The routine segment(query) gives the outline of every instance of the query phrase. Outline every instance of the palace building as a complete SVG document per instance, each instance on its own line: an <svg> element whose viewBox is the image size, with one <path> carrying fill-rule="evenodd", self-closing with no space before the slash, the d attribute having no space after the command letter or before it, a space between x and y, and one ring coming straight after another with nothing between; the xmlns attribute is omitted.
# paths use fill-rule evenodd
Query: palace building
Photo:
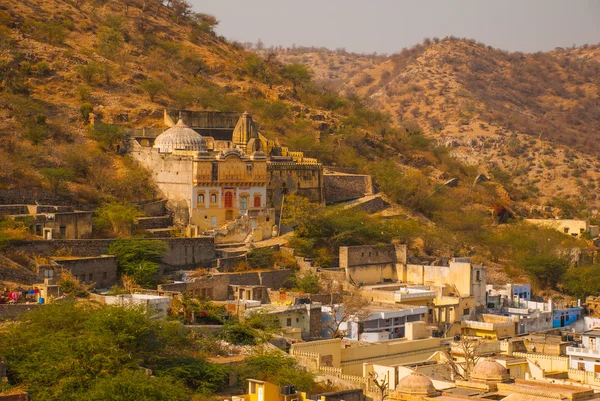
<svg viewBox="0 0 600 401"><path fill-rule="evenodd" d="M233 126L233 113L174 111L165 111L165 123L169 128L158 134L149 130L134 130L132 156L152 172L155 182L169 203L176 225L192 227L192 235L213 231L225 230L224 235L241 238L251 233L256 240L271 236L285 194L297 193L319 203L323 202L323 176L322 165L315 159L307 158L300 152L291 152L285 147L278 146L260 134L251 116L247 113L241 114Z"/></svg>

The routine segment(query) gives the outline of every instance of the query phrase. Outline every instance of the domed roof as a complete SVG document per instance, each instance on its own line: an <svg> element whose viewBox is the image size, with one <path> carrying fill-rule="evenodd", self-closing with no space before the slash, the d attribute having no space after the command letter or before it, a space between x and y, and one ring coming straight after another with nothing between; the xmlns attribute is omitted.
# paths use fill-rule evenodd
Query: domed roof
<svg viewBox="0 0 600 401"><path fill-rule="evenodd" d="M488 382L504 382L509 380L509 375L507 369L499 363L491 358L487 358L478 363L473 369L471 373L471 378L473 381Z"/></svg>
<svg viewBox="0 0 600 401"><path fill-rule="evenodd" d="M200 151L206 149L206 140L198 133L184 124L181 118L176 125L164 131L155 139L154 146L156 148L162 153L171 153L175 150L187 150Z"/></svg>
<svg viewBox="0 0 600 401"><path fill-rule="evenodd" d="M401 379L396 387L397 391L403 394L414 395L433 396L436 394L436 390L431 380L427 377L415 371Z"/></svg>

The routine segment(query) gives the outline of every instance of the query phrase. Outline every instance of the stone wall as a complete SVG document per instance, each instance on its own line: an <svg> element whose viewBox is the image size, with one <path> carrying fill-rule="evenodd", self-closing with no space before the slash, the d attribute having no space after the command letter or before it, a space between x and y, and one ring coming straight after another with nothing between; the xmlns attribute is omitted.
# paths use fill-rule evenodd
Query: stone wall
<svg viewBox="0 0 600 401"><path fill-rule="evenodd" d="M321 164L307 165L299 164L292 162L269 162L267 165L267 171L269 178L267 189L267 206L271 208L280 209L283 195L296 194L308 198L311 202L320 203L324 202L323 185L323 174Z"/></svg>
<svg viewBox="0 0 600 401"><path fill-rule="evenodd" d="M67 205L73 206L76 202L70 199L62 198L51 193L42 191L35 189L21 189L17 190L0 190L0 204L34 204Z"/></svg>
<svg viewBox="0 0 600 401"><path fill-rule="evenodd" d="M154 229L167 228L173 225L173 218L169 215L162 216L142 217L137 219L137 226L143 229Z"/></svg>
<svg viewBox="0 0 600 401"><path fill-rule="evenodd" d="M66 270L68 270L82 282L86 284L96 283L96 288L109 288L117 283L117 267L116 256L106 256L62 259L59 258L53 259Z"/></svg>
<svg viewBox="0 0 600 401"><path fill-rule="evenodd" d="M372 198L365 201L357 203L351 206L354 208L370 214L377 213L387 209L390 207L390 204L383 199L380 195L377 195Z"/></svg>
<svg viewBox="0 0 600 401"><path fill-rule="evenodd" d="M138 204L138 207L145 216L150 217L162 216L166 214L166 207L167 199L162 199L157 201L146 202Z"/></svg>
<svg viewBox="0 0 600 401"><path fill-rule="evenodd" d="M171 291L186 292L198 295L210 296L213 300L228 300L228 289L229 285L262 285L272 289L277 289L290 286L289 278L294 275L294 271L290 269L286 270L278 270L259 272L231 273L219 273L200 277L191 282L162 284L158 286L158 290L163 291ZM204 289L209 289L212 288L212 295L202 291Z"/></svg>
<svg viewBox="0 0 600 401"><path fill-rule="evenodd" d="M215 255L214 238L210 237L199 237L197 238L161 238L157 239L167 244L167 253L162 262L165 266L166 270L173 269L204 267L212 267L215 260ZM51 240L29 241L16 241L11 243L10 247L15 250L31 253L43 256L55 256L58 250L63 250L74 256L96 256L108 254L108 248L115 239L90 239L88 240Z"/></svg>
<svg viewBox="0 0 600 401"><path fill-rule="evenodd" d="M288 269L286 270L277 270L261 272L259 274L260 280L260 284L269 288L291 288L291 284L289 280L293 277L295 273L294 270Z"/></svg>
<svg viewBox="0 0 600 401"><path fill-rule="evenodd" d="M373 192L372 178L368 175L332 174L324 174L323 177L325 202L328 204L350 200L359 198Z"/></svg>
<svg viewBox="0 0 600 401"><path fill-rule="evenodd" d="M192 282L176 283L163 284L158 286L159 291L173 291L192 294L191 295L203 296L211 298L212 300L221 301L228 299L229 281L228 275L222 274L216 274L198 278Z"/></svg>
<svg viewBox="0 0 600 401"><path fill-rule="evenodd" d="M216 267L219 272L231 272L236 265L242 261L246 260L246 258L245 253L244 255L240 255L236 256L221 258L217 259L217 267Z"/></svg>
<svg viewBox="0 0 600 401"><path fill-rule="evenodd" d="M405 260L401 261L397 260L396 249L392 243L388 245L373 245L357 246L339 247L340 268L344 268L356 266L373 265L381 265L399 263L405 263Z"/></svg>
<svg viewBox="0 0 600 401"><path fill-rule="evenodd" d="M37 308L42 307L42 305L35 304L16 304L12 305L8 304L0 304L0 320L11 320L15 318L24 313L26 313Z"/></svg>

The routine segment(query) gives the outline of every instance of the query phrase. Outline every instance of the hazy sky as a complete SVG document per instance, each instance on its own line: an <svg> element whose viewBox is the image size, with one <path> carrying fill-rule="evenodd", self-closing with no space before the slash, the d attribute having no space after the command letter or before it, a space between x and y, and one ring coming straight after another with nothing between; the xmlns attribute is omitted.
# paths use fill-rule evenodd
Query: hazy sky
<svg viewBox="0 0 600 401"><path fill-rule="evenodd" d="M508 50L532 52L588 43L600 43L600 0L356 0L191 0L195 11L213 14L221 21L216 32L230 39L245 42L255 42L260 38L266 45L299 46L321 46L333 49L343 47L350 51L392 53L421 42L424 37L442 37L451 35L473 38L486 44Z"/></svg>

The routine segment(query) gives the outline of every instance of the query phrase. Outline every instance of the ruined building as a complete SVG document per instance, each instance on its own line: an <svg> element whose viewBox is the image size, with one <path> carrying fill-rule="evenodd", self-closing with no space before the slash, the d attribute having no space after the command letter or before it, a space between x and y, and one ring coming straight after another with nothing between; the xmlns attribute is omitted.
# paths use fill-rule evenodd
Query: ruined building
<svg viewBox="0 0 600 401"><path fill-rule="evenodd" d="M192 227L192 235L225 228L231 232L237 230L245 234L249 230L256 240L269 237L276 222L276 211L280 209L283 195L297 193L319 203L323 202L323 177L322 166L315 159L307 158L300 152L292 152L261 135L251 116L244 112L233 125L236 113L165 111L164 118L168 129L159 134L144 130L135 130L132 135L134 139L132 156L151 171L158 186L168 200L177 225ZM239 229L247 226L248 230Z"/></svg>

